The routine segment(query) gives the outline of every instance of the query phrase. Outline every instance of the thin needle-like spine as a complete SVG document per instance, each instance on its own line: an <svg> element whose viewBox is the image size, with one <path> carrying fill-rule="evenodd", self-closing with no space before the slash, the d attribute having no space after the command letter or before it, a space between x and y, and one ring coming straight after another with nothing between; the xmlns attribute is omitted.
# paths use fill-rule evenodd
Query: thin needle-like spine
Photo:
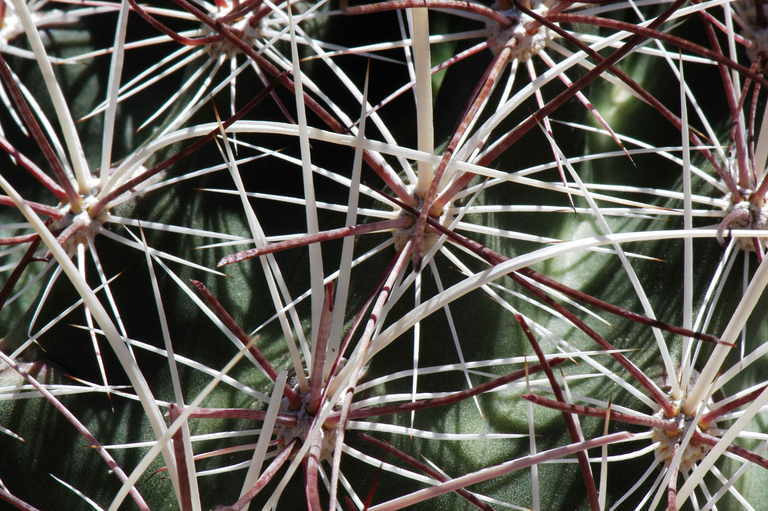
<svg viewBox="0 0 768 511"><path fill-rule="evenodd" d="M111 59L109 76L107 86L107 107L105 111L101 149L102 149L99 171L100 178L108 175L111 164L112 149L117 111L118 92L125 56L125 42L129 9L128 0L121 0Z"/></svg>
<svg viewBox="0 0 768 511"><path fill-rule="evenodd" d="M306 201L306 213L307 231L310 236L319 232L319 224L315 192L307 123L302 75L299 61L294 22L292 9L288 8L291 43L291 58L293 69L295 97L299 130L299 141L302 164L302 172L304 192L304 197ZM311 338L316 339L319 326L318 322L321 316L323 295L323 260L321 247L315 243L308 246L310 263L310 277L312 292L311 303L312 319Z"/></svg>
<svg viewBox="0 0 768 511"><path fill-rule="evenodd" d="M345 237L342 244L342 248L332 324L329 342L329 350L332 356L328 360L335 360L341 344L343 326L346 313L351 279L352 262L354 247L354 237ZM362 142L365 136L367 116L368 92L370 72L370 63L366 69L361 106L360 118L355 144L346 215L345 226L350 227L357 223L363 158L363 149ZM326 379L330 371L332 365L327 365L324 369L323 374Z"/></svg>
<svg viewBox="0 0 768 511"><path fill-rule="evenodd" d="M307 389L307 377L303 368L299 349L296 345L296 340L283 306L283 297L287 302L291 301L281 272L273 256L260 258L260 263L267 281L270 296L278 313L279 322L288 348L292 364L297 376L300 388ZM217 117L217 125L225 151L227 166L231 177L236 186L254 243L257 247L266 245L265 235L258 218L247 196L243 182L225 131L225 126L218 118L218 111L214 110ZM297 326L296 331L301 335L301 328L296 317L295 309L290 308L289 313ZM301 343L305 357L309 355L305 343Z"/></svg>
<svg viewBox="0 0 768 511"><path fill-rule="evenodd" d="M171 423L178 418L178 411L185 406L184 398L174 349L156 274L149 250L145 250L145 263L148 270L162 335L167 355L170 377L177 408L171 407L176 413L170 413ZM189 495L191 510L198 511L202 509L194 460L194 454L190 439L189 425L185 423L174 438L174 447L177 463L177 471L179 475L180 493L183 500L186 491ZM140 231L143 246L148 247L143 229Z"/></svg>
<svg viewBox="0 0 768 511"><path fill-rule="evenodd" d="M86 306L84 311L85 315L86 323L99 370L99 373L102 380L102 384L106 387L108 387L108 381L99 343L94 330L93 319L89 308ZM86 281L85 256L85 244L79 243L76 248L76 256L78 264L78 270L83 280Z"/></svg>
<svg viewBox="0 0 768 511"><path fill-rule="evenodd" d="M230 331L242 344L242 346L250 346L249 351L257 361L260 367L264 372L272 381L276 381L278 373L272 365L257 347L251 345L251 338L237 323L234 318L230 315L219 301L201 281L191 280L192 284L208 306L213 310L216 315ZM298 403L298 396L291 392L294 401Z"/></svg>
<svg viewBox="0 0 768 511"><path fill-rule="evenodd" d="M29 42L34 54L56 113L68 147L70 158L78 184L80 193L86 193L89 189L92 177L88 166L80 139L63 93L57 81L49 58L25 0L13 0L14 8L22 23Z"/></svg>
<svg viewBox="0 0 768 511"><path fill-rule="evenodd" d="M683 157L683 182L684 204L683 230L692 230L693 226L692 209L692 192L690 146L687 102L684 89L681 85L680 93ZM686 236L683 241L683 297L682 326L689 329L693 328L692 324L693 314L693 239ZM689 355L692 344L691 338L686 338L683 345L681 367L678 375L681 379L680 384L683 388L687 388L688 365L690 364ZM683 77L683 62L681 58L679 65L680 76Z"/></svg>
<svg viewBox="0 0 768 511"><path fill-rule="evenodd" d="M742 298L721 337L725 343L733 343L746 324L746 322L768 284L768 257L759 266ZM703 401L704 397L721 368L730 350L732 345L728 344L718 344L713 351L704 367L701 371L694 387L690 391L683 405L683 410L689 415L695 415L697 410Z"/></svg>
<svg viewBox="0 0 768 511"><path fill-rule="evenodd" d="M240 495L240 499L247 497L252 488L257 485L266 453L270 443L274 430L276 421L280 408L281 400L287 387L287 371L281 371L277 376L270 399L265 417L263 421L260 435L245 477ZM248 508L247 503L239 509ZM285 447L290 451L290 445ZM265 473L269 473L269 466Z"/></svg>
<svg viewBox="0 0 768 511"><path fill-rule="evenodd" d="M86 240L88 250L100 281L102 285L109 305L114 315L117 326L123 338L127 339L128 335L121 314L110 285L94 242L89 236Z"/></svg>
<svg viewBox="0 0 768 511"><path fill-rule="evenodd" d="M421 322L417 322L414 326L413 331L413 346L412 363L413 373L411 387L411 401L415 403L418 385L418 371L420 354L421 332ZM418 306L421 302L422 280L422 275L419 271L414 281L414 306ZM415 411L411 411L410 418L410 427L413 428L415 420Z"/></svg>

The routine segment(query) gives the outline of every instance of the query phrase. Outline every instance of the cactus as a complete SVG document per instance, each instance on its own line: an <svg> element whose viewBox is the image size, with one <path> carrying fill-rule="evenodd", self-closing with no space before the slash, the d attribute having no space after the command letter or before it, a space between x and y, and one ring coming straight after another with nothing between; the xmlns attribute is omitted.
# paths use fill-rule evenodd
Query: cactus
<svg viewBox="0 0 768 511"><path fill-rule="evenodd" d="M0 147L5 154L0 175L0 336L0 500L13 509L482 509L759 509L765 497L764 370L767 205L764 51L767 13L760 2L624 2L402 0L359 2L238 0L150 2L0 0L0 99Z"/></svg>

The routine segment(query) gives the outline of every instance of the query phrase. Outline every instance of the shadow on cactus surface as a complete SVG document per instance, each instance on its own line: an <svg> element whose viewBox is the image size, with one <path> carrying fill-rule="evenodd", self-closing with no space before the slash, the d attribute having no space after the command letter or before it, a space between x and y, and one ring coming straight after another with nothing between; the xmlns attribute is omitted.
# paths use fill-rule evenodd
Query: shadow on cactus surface
<svg viewBox="0 0 768 511"><path fill-rule="evenodd" d="M768 6L747 0L691 2L391 0L382 2L238 0L150 2L0 0L0 149L5 153L0 174L0 500L8 509L355 509L761 509L766 499L765 363L768 206L765 46Z"/></svg>

